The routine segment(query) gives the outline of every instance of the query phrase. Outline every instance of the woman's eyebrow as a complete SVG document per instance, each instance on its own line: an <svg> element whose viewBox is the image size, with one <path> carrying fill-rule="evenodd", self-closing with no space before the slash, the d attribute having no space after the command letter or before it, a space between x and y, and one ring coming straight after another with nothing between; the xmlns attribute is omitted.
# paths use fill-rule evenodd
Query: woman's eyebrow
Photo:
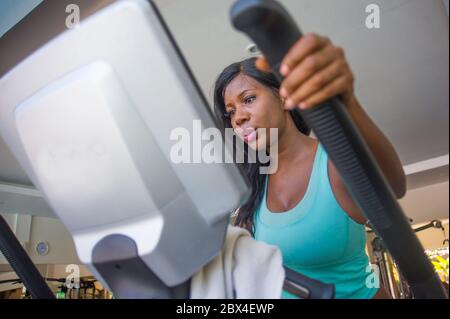
<svg viewBox="0 0 450 319"><path fill-rule="evenodd" d="M240 99L244 96L242 95L245 95L247 92L255 90L252 88L248 89L246 89L241 92L237 97ZM231 107L230 104L231 103L229 103L225 105L226 109L228 107Z"/></svg>
<svg viewBox="0 0 450 319"><path fill-rule="evenodd" d="M245 94L246 93L253 90L254 89L246 89L242 91L238 96L240 98L242 98L243 94L244 96Z"/></svg>

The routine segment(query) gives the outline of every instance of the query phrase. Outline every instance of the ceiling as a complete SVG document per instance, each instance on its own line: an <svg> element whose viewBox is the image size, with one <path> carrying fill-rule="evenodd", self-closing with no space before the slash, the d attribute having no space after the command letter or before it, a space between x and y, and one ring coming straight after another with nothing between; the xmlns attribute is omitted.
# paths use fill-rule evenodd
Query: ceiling
<svg viewBox="0 0 450 319"><path fill-rule="evenodd" d="M382 0L377 2L380 8L381 29L367 29L365 25L366 14L365 7L374 1L352 0L281 0L304 32L314 32L328 36L335 43L343 47L356 79L356 94L367 112L393 143L404 165L447 154L449 147L449 39L449 20L442 0ZM229 23L228 12L234 0L213 1L207 0L155 0L199 82L204 94L211 100L214 79L226 65L249 56L245 49L250 42L245 36L233 30Z"/></svg>
<svg viewBox="0 0 450 319"><path fill-rule="evenodd" d="M17 22L25 16L40 3L44 0L23 0L19 1L15 0L0 0L0 37L16 24Z"/></svg>
<svg viewBox="0 0 450 319"><path fill-rule="evenodd" d="M448 1L434 0L379 0L381 29L366 29L365 22L367 15L365 8L372 0L281 0L304 32L316 32L327 36L336 44L343 47L356 78L355 91L363 107L394 145L405 167L447 156L445 161L437 165L417 170L408 177L408 188L414 189L448 181L449 117L449 34ZM245 36L233 30L228 19L228 12L233 0L155 0L187 61L196 77L205 96L211 101L213 83L217 75L226 65L249 56L245 49L250 42ZM32 185L0 138L0 182ZM448 195L446 199L448 212Z"/></svg>

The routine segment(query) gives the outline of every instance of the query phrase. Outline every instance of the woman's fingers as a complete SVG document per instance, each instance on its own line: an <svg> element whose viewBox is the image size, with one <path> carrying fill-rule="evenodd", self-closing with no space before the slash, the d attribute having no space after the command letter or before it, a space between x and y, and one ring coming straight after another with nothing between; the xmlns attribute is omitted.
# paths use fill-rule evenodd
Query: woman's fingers
<svg viewBox="0 0 450 319"><path fill-rule="evenodd" d="M301 85L306 82L313 76L319 72L327 67L334 62L336 58L335 51L333 46L326 46L320 50L308 56L291 71L288 76L284 80L280 89L280 94L284 97L291 96L297 89Z"/></svg>
<svg viewBox="0 0 450 319"><path fill-rule="evenodd" d="M333 97L337 96L345 92L350 84L348 83L353 83L353 76L347 74L335 79L333 82L332 82L327 85L321 90L314 94L310 96L300 103L299 107L302 109L307 109L324 102L329 99Z"/></svg>
<svg viewBox="0 0 450 319"><path fill-rule="evenodd" d="M353 75L348 65L342 48L333 45L329 39L315 34L308 34L303 37L294 44L285 57L282 62L280 72L285 78L280 88L280 95L286 99L285 106L288 109L298 106L301 108L308 108L321 103L335 96L350 97L353 93ZM256 60L256 66L259 70L269 72L270 66L265 57L261 57Z"/></svg>
<svg viewBox="0 0 450 319"><path fill-rule="evenodd" d="M301 102L305 102L310 97L325 89L327 85L343 75L345 75L345 67L346 66L342 65L346 63L341 60L335 61L318 72L316 72L300 85L295 88L292 93L290 93L288 98L286 102L286 107L291 108L295 106L298 106Z"/></svg>
<svg viewBox="0 0 450 319"><path fill-rule="evenodd" d="M291 70L292 70L306 57L312 53L319 50L331 42L328 38L324 37L312 33L304 36L294 44L292 48L288 52L281 63L280 72L283 76L287 76Z"/></svg>

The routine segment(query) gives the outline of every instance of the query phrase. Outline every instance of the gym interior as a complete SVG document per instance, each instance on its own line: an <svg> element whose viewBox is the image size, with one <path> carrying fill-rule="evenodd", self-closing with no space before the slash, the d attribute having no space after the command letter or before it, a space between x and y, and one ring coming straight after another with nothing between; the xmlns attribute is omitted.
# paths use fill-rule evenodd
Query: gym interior
<svg viewBox="0 0 450 319"><path fill-rule="evenodd" d="M222 70L233 62L271 55L262 44L284 36L261 38L266 30L246 34L236 29L238 14L235 0L138 0L112 1L0 0L0 213L3 219L0 259L0 299L33 299L46 294L39 288L44 282L53 299L167 298L233 298L228 294L217 293L213 276L199 288L196 273L218 258L227 258L223 247L226 228L234 222L253 185L237 165L195 162L195 148L191 153L195 163L177 165L167 159L175 140L167 133L179 126L192 134L188 137L194 145L196 120L200 119L205 127L214 127L214 84ZM401 197L389 194L394 207L378 219L367 211L367 222L360 226L364 233L364 251L372 268L364 283L381 286L391 299L437 298L448 295L449 275L449 4L448 0L342 0L336 1L278 0L303 32L323 35L343 49L354 76L353 91L367 114L389 141L398 156L405 176L406 188ZM269 260L266 265L257 265L267 281L279 295L282 288L304 298L338 298L341 285L309 272L303 274L334 289L336 293L314 295L315 284L283 273L278 277L275 262L285 262L285 255L271 245L281 261ZM381 170L364 162L361 166L369 178L381 176L371 192L389 188ZM331 158L337 154L311 121L313 127L309 138L320 141ZM185 294L174 288L189 278L191 293ZM254 290L233 297L273 298L271 294L259 296ZM116 160L111 168L100 158L109 151ZM429 268L434 275L423 283L417 282ZM241 1L263 6L271 1ZM359 193L348 186L357 205ZM321 256L310 244L308 254ZM102 107L83 107L95 100ZM127 275L112 273L127 268L131 269ZM400 217L389 220L393 209ZM88 152L70 147L91 147ZM127 246L130 242L137 247L137 253ZM319 230L324 220L315 224ZM34 274L27 279L27 270ZM244 274L232 274L244 279Z"/></svg>

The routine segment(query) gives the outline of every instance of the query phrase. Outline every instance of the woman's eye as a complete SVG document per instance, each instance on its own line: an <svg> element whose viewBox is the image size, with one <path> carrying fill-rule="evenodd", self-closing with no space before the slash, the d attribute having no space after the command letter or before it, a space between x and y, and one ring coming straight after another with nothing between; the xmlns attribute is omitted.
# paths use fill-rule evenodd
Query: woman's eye
<svg viewBox="0 0 450 319"><path fill-rule="evenodd" d="M247 96L249 97L244 98L244 103L247 104L252 103L256 97L254 96Z"/></svg>

